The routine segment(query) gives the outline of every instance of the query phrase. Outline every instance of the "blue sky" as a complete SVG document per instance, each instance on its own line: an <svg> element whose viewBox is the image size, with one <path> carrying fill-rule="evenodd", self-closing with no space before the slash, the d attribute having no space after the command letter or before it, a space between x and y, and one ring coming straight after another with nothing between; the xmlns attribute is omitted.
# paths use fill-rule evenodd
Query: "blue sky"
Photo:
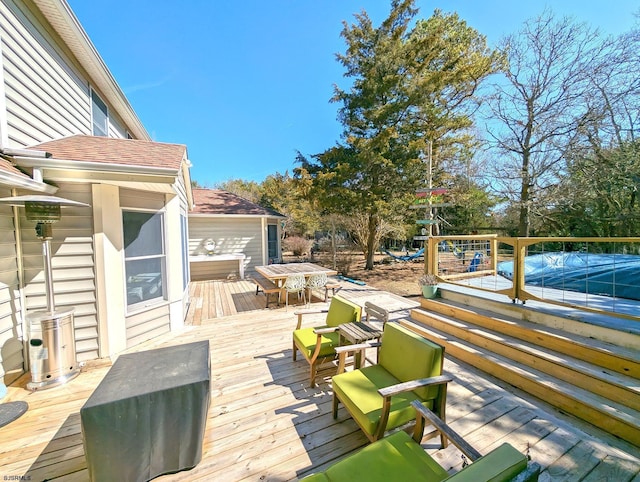
<svg viewBox="0 0 640 482"><path fill-rule="evenodd" d="M293 170L297 150L306 155L322 152L340 140L341 128L335 117L339 106L329 102L334 85L347 86L342 69L334 55L346 49L340 34L343 20L352 23L354 13L366 10L377 26L388 14L391 2L383 0L187 0L181 2L162 0L68 0L69 4L153 139L162 142L186 144L192 165L191 178L206 186L237 178L260 182L270 174ZM517 32L525 20L541 13L546 5L543 1L491 0L418 0L419 17L428 18L436 7L446 12L456 12L470 25L486 36L490 45L495 45L503 35ZM637 0L559 0L547 3L557 15L568 15L610 34L616 34L629 30L635 23L640 4Z"/></svg>

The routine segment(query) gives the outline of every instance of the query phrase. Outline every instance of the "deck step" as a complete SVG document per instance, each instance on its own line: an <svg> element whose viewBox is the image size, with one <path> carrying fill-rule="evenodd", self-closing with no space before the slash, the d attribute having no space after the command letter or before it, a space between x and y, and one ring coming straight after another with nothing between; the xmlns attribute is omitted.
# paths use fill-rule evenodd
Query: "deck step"
<svg viewBox="0 0 640 482"><path fill-rule="evenodd" d="M422 310L415 310L412 315L414 319L424 324L444 331L464 341L508 358L514 361L533 368L566 382L627 406L635 410L640 410L640 380L588 363L564 353L557 352L530 342L513 337L503 332L498 333L477 325Z"/></svg>
<svg viewBox="0 0 640 482"><path fill-rule="evenodd" d="M525 341L532 342L557 352L566 354L603 368L617 372L640 380L640 351L618 346L608 342L566 332L560 329L499 314L489 310L478 308L448 300L431 300L421 299L421 306L426 310L478 325L499 333L506 334Z"/></svg>
<svg viewBox="0 0 640 482"><path fill-rule="evenodd" d="M551 375L498 354L492 350L475 345L447 332L448 327L444 323L439 329L425 325L414 317L410 320L401 321L415 331L443 345L448 355L457 358L543 400L548 403L593 425L635 445L640 447L640 412L629 407L573 385Z"/></svg>
<svg viewBox="0 0 640 482"><path fill-rule="evenodd" d="M411 311L411 321L425 336L434 337L446 347L448 354L485 371L563 410L636 445L640 445L640 351L629 348L620 347L609 342L593 339L542 324L527 321L460 302L445 299L423 300L420 307Z"/></svg>

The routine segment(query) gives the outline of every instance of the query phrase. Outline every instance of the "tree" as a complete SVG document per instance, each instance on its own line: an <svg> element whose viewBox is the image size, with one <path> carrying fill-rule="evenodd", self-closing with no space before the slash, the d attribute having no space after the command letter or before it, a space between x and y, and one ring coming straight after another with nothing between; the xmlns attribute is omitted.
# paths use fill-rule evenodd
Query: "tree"
<svg viewBox="0 0 640 482"><path fill-rule="evenodd" d="M259 203L260 200L263 194L263 189L261 185L254 181L248 181L240 179L229 179L229 180L216 184L216 188L227 191L255 203Z"/></svg>
<svg viewBox="0 0 640 482"><path fill-rule="evenodd" d="M348 91L336 86L333 101L342 103L338 116L344 127L343 142L309 159L302 157L299 175L311 177L317 189L326 193L321 197L332 212L338 207L346 213L355 213L366 216L367 236L363 242L367 269L373 269L373 257L379 241L377 234L383 220L394 224L391 217L408 205L415 189L421 185L426 176L422 155L429 140L441 149L439 159L454 159L464 152L469 143L468 129L471 125L470 113L475 102L473 96L482 79L497 69L500 59L499 55L487 49L485 39L455 15L444 15L437 10L429 20L417 22L412 30L409 26L417 12L413 0L392 0L390 16L376 29L365 12L355 15L356 22L350 25L345 22L342 35L347 45L346 52L336 56L345 69L345 77L354 79Z"/></svg>
<svg viewBox="0 0 640 482"><path fill-rule="evenodd" d="M531 216L533 211L544 206L545 192L556 187L565 166L565 156L577 139L577 133L589 122L591 110L584 101L591 74L602 67L602 46L596 33L583 24L577 24L567 18L556 21L550 11L546 10L541 16L527 22L518 34L509 36L503 41L502 48L507 54L509 67L503 80L495 83L488 102L490 121L487 128L499 162L494 176L500 192L512 201L519 209L519 236L529 236L532 224Z"/></svg>
<svg viewBox="0 0 640 482"><path fill-rule="evenodd" d="M274 209L286 217L282 235L296 235L304 237L312 236L319 226L318 215L314 209L308 195L308 183L295 179L287 171L283 174L279 173L267 176L262 184L262 196L260 200L260 205Z"/></svg>
<svg viewBox="0 0 640 482"><path fill-rule="evenodd" d="M582 102L587 108L588 114L583 125L576 131L575 139L565 156L567 166L563 178L554 194L547 202L545 234L587 236L631 236L637 234L640 223L640 206L637 197L640 186L640 145L637 139L637 133L640 128L640 80L637 75L640 65L640 31L636 29L615 38L602 39L600 50L603 60L598 64L593 65L588 77L589 87L585 92Z"/></svg>

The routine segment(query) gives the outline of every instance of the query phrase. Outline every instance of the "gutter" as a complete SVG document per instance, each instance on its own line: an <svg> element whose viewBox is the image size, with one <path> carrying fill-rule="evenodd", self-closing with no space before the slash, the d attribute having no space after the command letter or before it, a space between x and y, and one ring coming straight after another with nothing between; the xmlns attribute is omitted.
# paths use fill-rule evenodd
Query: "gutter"
<svg viewBox="0 0 640 482"><path fill-rule="evenodd" d="M0 170L0 184L7 184L14 188L20 188L32 191L50 194L54 194L58 191L58 187L44 183L40 171L34 168L34 178L29 178L26 174L22 175L17 175L11 172ZM51 155L47 152L27 149L0 147L0 156L15 164L15 156L26 155L39 160L40 162Z"/></svg>
<svg viewBox="0 0 640 482"><path fill-rule="evenodd" d="M50 194L54 194L58 191L58 187L34 180L27 177L17 176L13 174L2 171L0 171L0 184L7 184L12 187L26 189L32 191Z"/></svg>
<svg viewBox="0 0 640 482"><path fill-rule="evenodd" d="M17 164L24 167L29 167L37 169L55 169L81 171L95 171L124 173L146 175L154 175L176 177L180 169L130 165L111 163L100 163L96 162L47 158L46 159L34 157L21 157L17 156L13 158Z"/></svg>

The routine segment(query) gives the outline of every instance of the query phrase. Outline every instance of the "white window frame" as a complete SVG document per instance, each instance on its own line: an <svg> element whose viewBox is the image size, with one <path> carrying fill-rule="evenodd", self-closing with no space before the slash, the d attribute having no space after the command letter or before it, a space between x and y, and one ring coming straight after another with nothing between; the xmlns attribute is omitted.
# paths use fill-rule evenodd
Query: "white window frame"
<svg viewBox="0 0 640 482"><path fill-rule="evenodd" d="M94 89L90 89L91 115L91 129L92 135L96 136L109 137L109 109L107 105L97 93ZM95 111L96 103L96 99L103 105L105 110L104 113L105 117L104 124L104 133L97 133L96 130ZM102 110L99 111L102 113Z"/></svg>
<svg viewBox="0 0 640 482"><path fill-rule="evenodd" d="M166 301L168 297L167 274L166 231L165 224L166 214L164 210L156 210L129 208L122 208L121 212L123 235L123 240L125 240L125 213L143 213L160 216L160 231L161 253L127 257L126 252L126 246L124 246L122 251L123 269L125 276L124 282L126 309L127 314L160 304ZM160 268L159 279L161 288L158 293L158 296L146 297L150 294L155 294L149 290L145 293L145 285L152 285L151 281L141 281L140 292L140 302L129 303L130 288L129 279L134 276L140 276L140 274L130 276L127 272L127 263L138 261L151 260L154 259L160 259Z"/></svg>

